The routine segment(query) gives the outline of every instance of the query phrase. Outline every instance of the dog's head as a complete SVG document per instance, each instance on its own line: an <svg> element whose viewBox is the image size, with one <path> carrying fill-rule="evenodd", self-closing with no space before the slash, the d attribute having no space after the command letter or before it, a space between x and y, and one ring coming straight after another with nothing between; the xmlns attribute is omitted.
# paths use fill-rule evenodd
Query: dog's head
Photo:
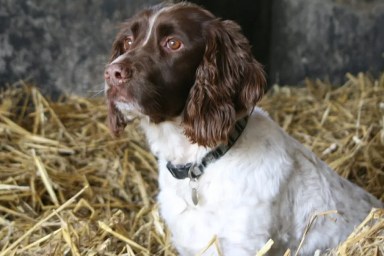
<svg viewBox="0 0 384 256"><path fill-rule="evenodd" d="M147 116L151 122L158 123L181 116L184 131L191 141L203 146L214 146L227 140L228 134L239 116L248 113L261 97L265 83L265 78L261 65L253 58L248 41L242 34L238 25L231 21L223 21L215 17L209 12L195 5L184 3L169 5L161 5L142 11L124 23L113 45L111 60L105 69L106 92L109 109L108 119L111 130L116 134L122 131L129 120L138 117Z"/></svg>

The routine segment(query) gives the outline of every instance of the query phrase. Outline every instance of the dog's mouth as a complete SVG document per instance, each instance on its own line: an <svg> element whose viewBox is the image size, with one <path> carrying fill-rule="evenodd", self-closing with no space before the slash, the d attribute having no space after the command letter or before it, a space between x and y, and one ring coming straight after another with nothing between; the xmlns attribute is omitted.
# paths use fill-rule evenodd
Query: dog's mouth
<svg viewBox="0 0 384 256"><path fill-rule="evenodd" d="M108 125L111 131L115 136L119 136L124 130L127 125L132 122L136 119L143 117L143 115L139 108L138 104L131 101L127 101L126 97L119 96L111 97L111 95L107 95L108 117L107 116Z"/></svg>
<svg viewBox="0 0 384 256"><path fill-rule="evenodd" d="M108 106L111 114L115 114L121 116L125 121L130 122L137 118L137 117L141 116L140 108L135 99L127 89L128 85L114 86L109 86L106 80L105 87L106 97Z"/></svg>
<svg viewBox="0 0 384 256"><path fill-rule="evenodd" d="M119 136L124 130L128 122L127 121L123 114L118 110L113 102L109 100L107 100L108 111L107 120L108 125L111 131L115 136Z"/></svg>
<svg viewBox="0 0 384 256"><path fill-rule="evenodd" d="M131 102L127 102L124 100L119 99L114 101L114 105L119 114L123 116L126 122L131 122L142 117L143 117L143 115L136 103Z"/></svg>

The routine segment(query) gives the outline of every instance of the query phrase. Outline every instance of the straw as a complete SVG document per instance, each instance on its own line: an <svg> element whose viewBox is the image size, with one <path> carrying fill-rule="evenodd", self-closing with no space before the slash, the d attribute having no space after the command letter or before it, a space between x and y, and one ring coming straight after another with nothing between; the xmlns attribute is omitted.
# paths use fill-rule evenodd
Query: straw
<svg viewBox="0 0 384 256"><path fill-rule="evenodd" d="M16 86L10 87L0 92L0 246L0 255L163 255L172 256L177 254L171 243L171 235L160 217L156 197L158 191L156 159L149 151L142 132L136 123L129 124L121 138L116 138L111 135L105 123L107 112L105 100L100 98L89 99L77 96L63 96L60 101L54 102L43 96L37 88L21 82ZM384 201L384 74L375 79L365 74L347 74L347 82L340 86L333 86L320 80L306 81L305 87L272 87L260 104L286 131L316 153L337 172ZM338 248L331 248L327 255L384 255L384 209L375 209ZM211 248L220 255L220 238L215 236L202 250ZM274 246L271 239L257 255L265 255ZM314 216L307 225L307 233L316 228ZM291 248L287 248L285 255L291 255ZM307 241L304 233L301 245Z"/></svg>

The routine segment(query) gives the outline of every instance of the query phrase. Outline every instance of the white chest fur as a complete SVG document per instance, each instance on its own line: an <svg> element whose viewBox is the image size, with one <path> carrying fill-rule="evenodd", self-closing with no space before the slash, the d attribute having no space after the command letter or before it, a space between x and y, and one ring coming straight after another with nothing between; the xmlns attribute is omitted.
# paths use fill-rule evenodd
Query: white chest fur
<svg viewBox="0 0 384 256"><path fill-rule="evenodd" d="M215 236L219 239L221 249L225 255L252 255L271 238L275 241L274 253L281 254L288 248L294 250L298 245L306 225L313 214L330 210L338 210L340 214L319 220L308 237L301 251L303 255L312 254L317 249L325 249L334 246L351 232L354 226L362 220L373 206L381 206L380 202L364 191L339 176L313 154L283 131L260 109L256 108L251 116L246 129L233 147L218 160L208 165L199 181L199 203L196 207L191 200L191 190L188 179L182 180L175 179L166 168L166 164L169 160L176 164L199 161L209 150L190 143L178 126L177 121L154 125L143 122L143 127L152 151L159 158L159 182L160 190L158 198L162 215L173 235L174 243L181 255L195 255ZM352 216L347 214L353 212Z"/></svg>

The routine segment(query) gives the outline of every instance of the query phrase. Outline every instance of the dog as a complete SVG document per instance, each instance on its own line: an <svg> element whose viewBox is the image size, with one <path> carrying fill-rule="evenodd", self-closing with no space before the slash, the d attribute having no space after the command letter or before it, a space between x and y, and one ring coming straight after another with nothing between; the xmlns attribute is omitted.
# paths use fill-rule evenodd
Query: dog
<svg viewBox="0 0 384 256"><path fill-rule="evenodd" d="M158 160L160 190L158 197L161 216L172 233L172 240L180 255L194 255L202 250L215 235L223 255L230 256L254 255L271 238L274 242L269 255L282 255L289 247L293 252L297 249L310 218L316 214L332 210L337 212L318 218L311 228L300 250L300 255L312 255L317 250L324 250L334 247L351 233L354 227L362 221L373 207L383 207L382 203L367 192L338 175L315 155L281 129L265 112L255 105L262 97L266 81L263 69L251 54L251 47L237 24L233 21L221 20L208 11L196 5L184 2L175 4L161 4L141 11L124 23L113 44L111 59L104 72L109 127L114 134L119 135L128 123L138 118L151 150Z"/></svg>

